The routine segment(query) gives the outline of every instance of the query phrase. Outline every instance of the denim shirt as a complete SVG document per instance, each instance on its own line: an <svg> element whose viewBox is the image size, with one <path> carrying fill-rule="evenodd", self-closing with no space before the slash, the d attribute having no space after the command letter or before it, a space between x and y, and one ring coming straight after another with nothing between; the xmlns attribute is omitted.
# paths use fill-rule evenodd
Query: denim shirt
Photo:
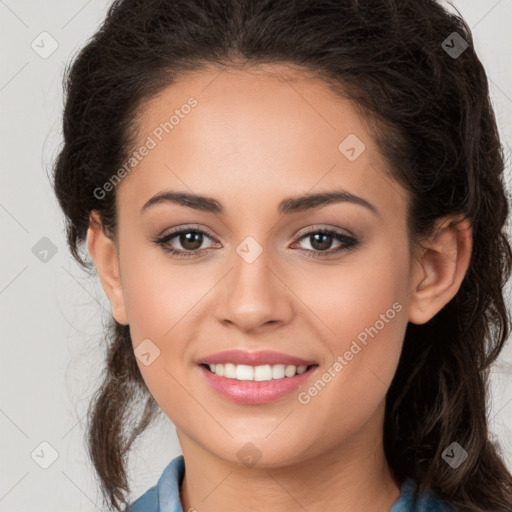
<svg viewBox="0 0 512 512"><path fill-rule="evenodd" d="M183 455L179 455L170 462L163 472L156 485L148 490L129 507L126 512L184 512L180 500L179 487L184 474L184 460ZM416 486L413 480L407 478L401 486L401 493L388 512L454 512L451 507L434 493L424 493L419 495L416 503L412 502L413 492Z"/></svg>

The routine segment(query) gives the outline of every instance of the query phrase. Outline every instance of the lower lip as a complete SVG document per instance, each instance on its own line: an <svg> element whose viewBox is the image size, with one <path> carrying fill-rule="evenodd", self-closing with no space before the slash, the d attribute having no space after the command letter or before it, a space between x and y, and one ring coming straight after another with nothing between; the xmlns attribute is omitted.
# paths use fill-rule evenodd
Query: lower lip
<svg viewBox="0 0 512 512"><path fill-rule="evenodd" d="M203 366L199 365L201 371L213 389L225 397L242 404L262 404L274 401L284 397L300 387L317 370L318 366L312 366L302 374L268 381L243 381L219 376L211 372Z"/></svg>

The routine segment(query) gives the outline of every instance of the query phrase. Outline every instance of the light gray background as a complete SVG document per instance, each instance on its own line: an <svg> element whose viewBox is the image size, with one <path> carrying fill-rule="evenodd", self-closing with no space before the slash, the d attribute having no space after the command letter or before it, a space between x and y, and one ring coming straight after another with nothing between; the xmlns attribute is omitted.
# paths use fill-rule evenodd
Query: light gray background
<svg viewBox="0 0 512 512"><path fill-rule="evenodd" d="M103 364L103 352L99 344L103 322L109 315L110 307L97 278L89 278L74 262L68 252L63 233L63 219L46 176L60 145L62 98L61 83L64 65L94 32L103 18L109 2L102 0L56 1L0 0L0 120L1 140L0 235L1 239L0 294L2 346L0 364L0 511L19 512L102 511L92 468L84 449L84 414ZM487 69L492 97L509 164L512 133L512 0L459 0L453 3L466 18L474 33L476 50ZM165 418L147 432L135 445L129 462L135 498L155 483L166 464L180 451L173 425ZM510 345L493 372L490 418L493 433L499 441L508 465L512 468L512 349ZM45 236L56 246L57 253L44 264L31 250ZM48 32L59 46L49 57L43 58L30 46L34 40L41 52L51 50L51 40L41 32ZM48 442L59 456L46 470L38 465L51 462L51 451L41 442Z"/></svg>

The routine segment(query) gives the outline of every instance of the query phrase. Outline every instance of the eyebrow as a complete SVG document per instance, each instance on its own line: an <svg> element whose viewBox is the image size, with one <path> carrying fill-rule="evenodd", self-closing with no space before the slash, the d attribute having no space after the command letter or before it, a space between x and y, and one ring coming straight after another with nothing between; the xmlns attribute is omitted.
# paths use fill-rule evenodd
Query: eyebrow
<svg viewBox="0 0 512 512"><path fill-rule="evenodd" d="M288 214L306 211L311 209L323 207L331 204L347 202L365 207L373 213L378 216L380 215L378 209L368 201L345 190L340 189L332 191L328 191L312 194L306 194L287 198L281 201L278 206L278 213L283 214ZM192 194L184 192L164 191L158 193L152 197L145 203L141 209L141 214L154 205L169 202L199 210L208 212L221 214L225 213L223 206L216 200L210 197Z"/></svg>

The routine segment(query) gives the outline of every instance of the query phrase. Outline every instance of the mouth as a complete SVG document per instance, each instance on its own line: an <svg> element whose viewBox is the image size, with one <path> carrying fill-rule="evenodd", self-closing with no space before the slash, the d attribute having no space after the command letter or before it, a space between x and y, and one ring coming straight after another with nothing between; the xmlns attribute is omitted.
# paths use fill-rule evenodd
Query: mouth
<svg viewBox="0 0 512 512"><path fill-rule="evenodd" d="M268 364L264 365L254 366L242 364L224 363L216 364L199 364L206 369L219 377L241 381L252 381L263 382L291 378L304 373L314 367L319 366L316 364L298 366L294 365L277 364L273 365Z"/></svg>
<svg viewBox="0 0 512 512"><path fill-rule="evenodd" d="M232 402L255 405L268 403L288 398L318 371L319 364L300 365L268 364L256 366L230 363L220 363L212 364L200 363L198 367L209 385L216 393Z"/></svg>

